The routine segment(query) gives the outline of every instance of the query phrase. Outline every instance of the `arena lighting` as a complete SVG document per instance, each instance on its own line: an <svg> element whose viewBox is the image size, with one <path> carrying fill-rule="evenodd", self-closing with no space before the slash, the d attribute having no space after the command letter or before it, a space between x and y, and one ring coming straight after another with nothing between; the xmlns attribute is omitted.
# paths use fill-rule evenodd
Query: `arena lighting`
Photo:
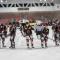
<svg viewBox="0 0 60 60"><path fill-rule="evenodd" d="M7 0L1 0L2 4L4 2L7 2Z"/></svg>
<svg viewBox="0 0 60 60"><path fill-rule="evenodd" d="M40 1L44 1L43 0L40 0ZM46 1L48 0L44 0L45 1Z"/></svg>
<svg viewBox="0 0 60 60"><path fill-rule="evenodd" d="M43 0L46 2L48 0Z"/></svg>
<svg viewBox="0 0 60 60"><path fill-rule="evenodd" d="M43 0L39 0L41 1Z"/></svg>
<svg viewBox="0 0 60 60"><path fill-rule="evenodd" d="M3 2L2 0L0 1Z"/></svg>

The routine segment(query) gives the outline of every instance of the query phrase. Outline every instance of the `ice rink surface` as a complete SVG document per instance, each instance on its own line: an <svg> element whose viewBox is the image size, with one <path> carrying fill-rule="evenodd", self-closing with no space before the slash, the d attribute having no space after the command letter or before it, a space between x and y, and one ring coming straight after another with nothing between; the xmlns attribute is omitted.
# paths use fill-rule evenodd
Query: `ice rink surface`
<svg viewBox="0 0 60 60"><path fill-rule="evenodd" d="M8 48L10 45L10 43L9 38L11 37L6 38L5 45L8 47L6 48L4 48L0 49L0 60L60 60L60 46L55 46L54 42L53 41L53 40L48 39L48 48L41 48L40 42L41 43L39 39L37 39L36 35L33 31L34 43L34 47L36 48L32 49L28 49L26 46L26 42L25 38L21 35L20 31L17 29L16 33L17 31L15 40L16 44L16 49L10 49ZM49 27L49 32L50 30L49 37L53 39L53 30L52 32L51 27Z"/></svg>

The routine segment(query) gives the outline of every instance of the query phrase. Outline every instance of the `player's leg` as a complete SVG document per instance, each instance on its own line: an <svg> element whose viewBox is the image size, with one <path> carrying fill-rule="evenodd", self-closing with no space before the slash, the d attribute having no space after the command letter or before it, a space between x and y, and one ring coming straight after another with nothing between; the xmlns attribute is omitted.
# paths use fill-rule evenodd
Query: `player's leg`
<svg viewBox="0 0 60 60"><path fill-rule="evenodd" d="M5 38L2 38L2 46L5 47L6 47L5 44Z"/></svg>
<svg viewBox="0 0 60 60"><path fill-rule="evenodd" d="M30 39L32 48L34 48L33 39L32 35L30 35Z"/></svg>
<svg viewBox="0 0 60 60"><path fill-rule="evenodd" d="M58 46L59 45L58 42L57 38L57 34L56 33L54 37L55 41L55 45Z"/></svg>
<svg viewBox="0 0 60 60"><path fill-rule="evenodd" d="M12 42L13 36L10 36L10 47L8 48L12 48Z"/></svg>
<svg viewBox="0 0 60 60"><path fill-rule="evenodd" d="M29 47L29 36L26 36L26 42L28 49Z"/></svg>
<svg viewBox="0 0 60 60"><path fill-rule="evenodd" d="M42 43L45 41L41 40L41 47L44 48L44 44Z"/></svg>
<svg viewBox="0 0 60 60"><path fill-rule="evenodd" d="M45 47L47 47L47 45L48 37L46 35L45 40Z"/></svg>
<svg viewBox="0 0 60 60"><path fill-rule="evenodd" d="M15 38L15 34L13 35L12 44L12 48L15 48L15 40L14 42Z"/></svg>
<svg viewBox="0 0 60 60"><path fill-rule="evenodd" d="M44 37L42 33L40 34L41 46L43 49L44 47Z"/></svg>

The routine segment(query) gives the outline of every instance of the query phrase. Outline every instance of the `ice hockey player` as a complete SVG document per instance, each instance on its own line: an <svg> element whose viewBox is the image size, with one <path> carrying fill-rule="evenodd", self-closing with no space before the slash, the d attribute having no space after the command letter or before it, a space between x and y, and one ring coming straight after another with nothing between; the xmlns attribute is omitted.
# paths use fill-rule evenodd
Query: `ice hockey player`
<svg viewBox="0 0 60 60"><path fill-rule="evenodd" d="M2 47L6 47L5 44L5 38L7 37L7 33L6 26L4 25L2 25L3 29L2 30Z"/></svg>
<svg viewBox="0 0 60 60"><path fill-rule="evenodd" d="M42 24L38 24L37 26L36 24L35 31L38 39L38 35L39 35L41 39L42 35L42 31L44 27Z"/></svg>
<svg viewBox="0 0 60 60"><path fill-rule="evenodd" d="M24 37L25 37L25 29L26 23L22 23L21 26L21 32Z"/></svg>
<svg viewBox="0 0 60 60"><path fill-rule="evenodd" d="M45 26L42 33L43 35L43 39L41 41L41 45L43 49L44 47L45 44L45 47L49 47L47 45L48 38L49 30L47 26Z"/></svg>
<svg viewBox="0 0 60 60"><path fill-rule="evenodd" d="M2 37L2 27L0 23L0 37Z"/></svg>
<svg viewBox="0 0 60 60"><path fill-rule="evenodd" d="M7 28L5 24L3 27L5 37L7 37Z"/></svg>
<svg viewBox="0 0 60 60"><path fill-rule="evenodd" d="M44 27L43 24L38 24L35 29L35 31L38 38L38 35L41 41L41 45L43 48L43 44L42 43L44 39L43 32Z"/></svg>
<svg viewBox="0 0 60 60"><path fill-rule="evenodd" d="M33 43L33 39L32 32L32 28L28 22L26 22L26 26L24 28L26 39L28 49L29 47L29 41L31 41L31 45L33 49L34 48Z"/></svg>
<svg viewBox="0 0 60 60"><path fill-rule="evenodd" d="M4 25L2 23L0 26L0 43L2 40L2 47L6 47L5 44L5 37L4 32L5 28L4 30Z"/></svg>
<svg viewBox="0 0 60 60"><path fill-rule="evenodd" d="M10 30L10 38L11 46L8 48L15 48L15 41L14 41L16 33L16 26L15 25L11 25Z"/></svg>
<svg viewBox="0 0 60 60"><path fill-rule="evenodd" d="M52 29L54 32L54 37L55 45L58 46L59 46L58 40L59 41L58 39L59 37L58 25L56 24L55 23L52 27Z"/></svg>
<svg viewBox="0 0 60 60"><path fill-rule="evenodd" d="M59 38L58 36L59 42L60 44L60 23L58 26Z"/></svg>
<svg viewBox="0 0 60 60"><path fill-rule="evenodd" d="M1 49L1 45L2 33L2 27L0 23L0 47Z"/></svg>

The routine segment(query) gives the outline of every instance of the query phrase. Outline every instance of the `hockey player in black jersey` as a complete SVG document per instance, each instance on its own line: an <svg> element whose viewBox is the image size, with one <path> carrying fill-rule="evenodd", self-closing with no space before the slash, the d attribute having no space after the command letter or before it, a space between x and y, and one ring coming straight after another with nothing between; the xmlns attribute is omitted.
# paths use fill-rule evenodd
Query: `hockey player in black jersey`
<svg viewBox="0 0 60 60"><path fill-rule="evenodd" d="M16 33L16 26L14 25L13 24L10 28L10 40L11 44L10 48L15 48L15 41L14 41Z"/></svg>
<svg viewBox="0 0 60 60"><path fill-rule="evenodd" d="M0 37L2 37L2 26L0 24Z"/></svg>
<svg viewBox="0 0 60 60"><path fill-rule="evenodd" d="M2 46L5 47L6 47L5 44L5 39L7 36L7 30L5 25L3 25L2 34Z"/></svg>
<svg viewBox="0 0 60 60"><path fill-rule="evenodd" d="M59 39L58 38L60 44L60 25L58 25L58 27Z"/></svg>
<svg viewBox="0 0 60 60"><path fill-rule="evenodd" d="M59 42L58 44L59 38L59 32L58 25L56 24L52 26L52 28L54 32L54 41L56 46L59 46Z"/></svg>
<svg viewBox="0 0 60 60"><path fill-rule="evenodd" d="M0 24L0 47L1 49L1 45L2 33L2 26Z"/></svg>
<svg viewBox="0 0 60 60"><path fill-rule="evenodd" d="M3 27L5 37L7 37L7 28L5 24Z"/></svg>
<svg viewBox="0 0 60 60"><path fill-rule="evenodd" d="M43 35L41 42L42 49L43 48L45 44L45 47L47 47L47 43L48 39L49 29L48 30L47 26L45 26L42 33Z"/></svg>
<svg viewBox="0 0 60 60"><path fill-rule="evenodd" d="M0 38L2 42L2 47L6 47L5 44L5 31L4 26L6 25L1 24L0 27Z"/></svg>
<svg viewBox="0 0 60 60"><path fill-rule="evenodd" d="M26 37L27 46L29 49L29 41L31 41L31 47L34 48L33 43L32 31L32 28L28 22L27 22L25 27L24 28L25 35Z"/></svg>

